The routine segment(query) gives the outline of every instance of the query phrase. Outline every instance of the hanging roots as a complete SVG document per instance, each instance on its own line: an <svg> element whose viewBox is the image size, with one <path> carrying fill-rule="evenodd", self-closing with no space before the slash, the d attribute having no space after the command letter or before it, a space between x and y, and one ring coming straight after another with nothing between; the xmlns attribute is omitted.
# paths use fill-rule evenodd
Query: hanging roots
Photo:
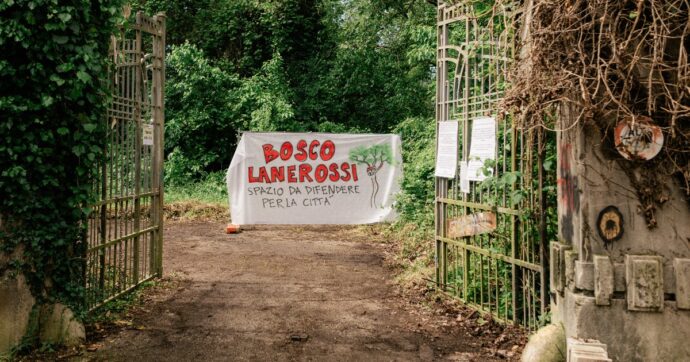
<svg viewBox="0 0 690 362"><path fill-rule="evenodd" d="M648 117L663 130L665 141L663 149L652 161L630 161L617 156L618 163L626 172L637 192L641 212L645 217L649 228L656 227L655 210L669 198L669 190L664 187L672 177L677 180L690 203L690 66L687 61L690 47L690 0L643 1L599 0L535 0L533 8L524 16L530 39L520 51L522 59L516 63L511 76L512 86L506 97L505 106L517 115L521 127L546 127L547 117L556 107L565 105L578 110L574 123L558 125L563 129L581 123L598 131L610 145L612 130L619 121L627 117Z"/></svg>

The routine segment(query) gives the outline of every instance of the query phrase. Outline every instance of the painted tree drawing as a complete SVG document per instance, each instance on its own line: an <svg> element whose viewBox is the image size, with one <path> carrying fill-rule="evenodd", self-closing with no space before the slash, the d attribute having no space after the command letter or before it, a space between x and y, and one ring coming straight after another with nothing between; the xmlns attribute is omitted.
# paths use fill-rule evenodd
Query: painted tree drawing
<svg viewBox="0 0 690 362"><path fill-rule="evenodd" d="M378 207L376 198L377 199L380 187L378 182L377 175L384 165L385 164L394 165L393 151L390 143L379 144L368 147L364 146L359 146L349 151L349 159L353 162L366 165L367 175L371 178L372 186L372 192L370 200L370 207L374 208Z"/></svg>

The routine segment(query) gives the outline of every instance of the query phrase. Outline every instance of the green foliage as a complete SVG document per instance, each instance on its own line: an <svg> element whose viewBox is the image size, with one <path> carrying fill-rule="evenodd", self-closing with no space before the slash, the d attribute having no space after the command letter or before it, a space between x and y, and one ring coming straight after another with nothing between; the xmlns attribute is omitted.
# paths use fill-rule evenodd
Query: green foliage
<svg viewBox="0 0 690 362"><path fill-rule="evenodd" d="M389 132L400 122L408 117L433 116L433 76L432 69L435 63L435 7L420 1L381 2L354 0L346 3L339 16L338 45L329 72L325 75L324 86L328 92L323 117L332 120L337 120L351 126L364 125L373 132Z"/></svg>
<svg viewBox="0 0 690 362"><path fill-rule="evenodd" d="M401 194L396 204L401 216L396 228L406 233L404 251L411 259L421 255L428 246L433 223L434 109L433 105L435 77L436 9L427 3L413 0L387 1L349 0L265 1L249 0L148 0L137 6L151 13L165 10L169 18L167 39L172 46L169 55L166 100L166 170L167 200L200 199L220 199L209 174L226 171L235 147L239 131L304 131L364 133L369 132L394 132L403 135L404 176Z"/></svg>
<svg viewBox="0 0 690 362"><path fill-rule="evenodd" d="M261 72L243 82L241 90L241 101L238 105L241 114L250 116L241 125L242 130L263 131L302 131L307 129L294 120L294 114L293 105L290 101L291 95L291 90L288 86L282 58L278 52L262 66Z"/></svg>
<svg viewBox="0 0 690 362"><path fill-rule="evenodd" d="M211 64L196 47L189 44L173 47L167 58L167 63L165 151L168 156L165 178L166 183L172 184L199 174L203 174L210 168L221 168L228 163L236 142L239 115L235 108L240 99L240 80L235 76Z"/></svg>
<svg viewBox="0 0 690 362"><path fill-rule="evenodd" d="M215 172L209 174L200 180L181 184L176 184L166 188L165 198L167 203L172 203L184 201L200 201L206 203L228 205L228 200L227 187L225 183L225 172Z"/></svg>
<svg viewBox="0 0 690 362"><path fill-rule="evenodd" d="M430 118L409 118L400 123L396 128L395 132L401 134L403 149L404 177L401 186L401 192L398 198L397 206L400 213L401 223L413 222L430 228L433 224L434 177L435 147L435 121Z"/></svg>
<svg viewBox="0 0 690 362"><path fill-rule="evenodd" d="M90 211L86 206L93 200L91 189L92 171L102 152L102 124L108 92L105 87L107 50L119 7L118 0L85 1L77 0L59 2L46 0L0 2L0 49L0 157L0 251L11 258L9 264L0 266L0 275L8 269L19 269L26 277L37 300L58 299L78 310L83 296L83 288L81 283L83 256L85 252L85 219Z"/></svg>
<svg viewBox="0 0 690 362"><path fill-rule="evenodd" d="M242 78L251 78L258 74L268 72L278 76L265 79L278 87L268 92L294 107L300 108L296 111L300 129L315 129L320 120L317 113L323 107L323 101L328 95L322 92L321 79L330 66L329 61L336 46L334 41L336 17L331 8L338 2L330 0L276 1L243 0L153 0L135 4L135 8L145 9L149 12L166 11L169 17L184 25L169 24L168 39L172 45L180 45L189 42L202 52L205 57L229 73ZM254 116L260 118L270 115L268 107L262 107ZM256 109L245 109L249 117ZM265 68L268 62L273 69ZM271 99L262 98L265 104Z"/></svg>
<svg viewBox="0 0 690 362"><path fill-rule="evenodd" d="M435 130L435 120L430 117L407 118L398 124L394 131L401 135L404 173L400 191L395 206L399 213L399 219L388 231L390 236L398 241L401 246L399 256L401 263L406 269L402 278L418 280L423 277L430 278L433 270L428 267L433 264L433 253L431 248L434 232L434 215L433 208L434 192Z"/></svg>
<svg viewBox="0 0 690 362"><path fill-rule="evenodd" d="M224 170L229 164L241 130L274 131L301 130L300 126L293 121L293 109L286 96L290 90L286 86L281 57L277 54L263 65L260 72L249 78L240 78L236 75L212 64L199 49L188 43L173 47L167 59L166 148L167 158L165 180L170 185L185 184L197 180L210 172Z"/></svg>
<svg viewBox="0 0 690 362"><path fill-rule="evenodd" d="M148 0L133 4L135 9L143 9L149 13L166 10L169 20L167 37L169 45L166 103L166 183L186 184L209 173L227 168L241 131L389 132L406 117L432 117L435 53L435 7L414 0L373 2L362 0L343 1L335 0L274 1L244 0Z"/></svg>

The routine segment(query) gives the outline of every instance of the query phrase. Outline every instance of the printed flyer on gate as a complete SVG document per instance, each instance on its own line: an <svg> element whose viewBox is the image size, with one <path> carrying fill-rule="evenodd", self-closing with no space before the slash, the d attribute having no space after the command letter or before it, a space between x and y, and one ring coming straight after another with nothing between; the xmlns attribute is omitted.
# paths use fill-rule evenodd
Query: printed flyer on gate
<svg viewBox="0 0 690 362"><path fill-rule="evenodd" d="M393 205L402 175L401 141L399 135L381 134L276 133L244 133L238 145L227 174L227 184L230 201L232 222L239 225L256 224L364 224L395 220L396 215Z"/></svg>

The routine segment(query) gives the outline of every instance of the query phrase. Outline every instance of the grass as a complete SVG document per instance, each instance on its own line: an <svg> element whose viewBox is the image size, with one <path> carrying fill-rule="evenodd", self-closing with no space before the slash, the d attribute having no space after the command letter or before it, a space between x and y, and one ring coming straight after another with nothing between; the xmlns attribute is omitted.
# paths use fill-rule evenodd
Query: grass
<svg viewBox="0 0 690 362"><path fill-rule="evenodd" d="M427 284L428 279L433 279L435 272L434 263L433 236L433 224L429 225L427 220L403 220L391 225L384 232L384 236L396 246L395 261L401 269L396 278L398 283L403 286L408 287L418 284Z"/></svg>
<svg viewBox="0 0 690 362"><path fill-rule="evenodd" d="M203 180L180 183L172 183L166 185L165 194L165 201L164 212L166 220L183 221L229 221L229 205L224 171L208 174Z"/></svg>
<svg viewBox="0 0 690 362"><path fill-rule="evenodd" d="M217 204L228 205L228 198L224 172L216 172L208 175L202 180L196 182L174 183L165 186L165 203L173 203L195 201L208 204Z"/></svg>

